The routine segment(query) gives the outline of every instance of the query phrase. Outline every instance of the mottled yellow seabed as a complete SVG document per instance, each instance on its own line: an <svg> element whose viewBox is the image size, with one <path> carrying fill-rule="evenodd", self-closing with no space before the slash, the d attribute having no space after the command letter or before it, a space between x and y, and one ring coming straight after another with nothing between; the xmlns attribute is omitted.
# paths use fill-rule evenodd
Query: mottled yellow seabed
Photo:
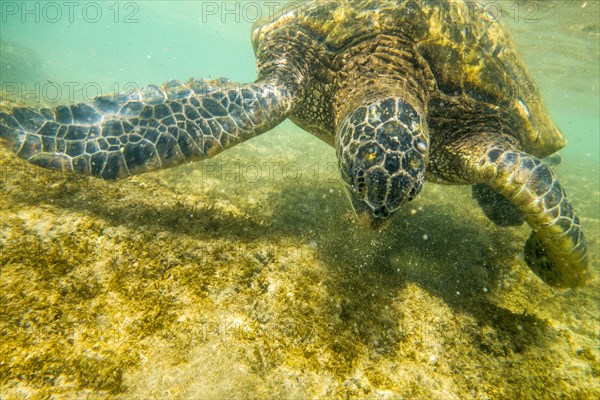
<svg viewBox="0 0 600 400"><path fill-rule="evenodd" d="M366 232L354 224L337 176L333 151L315 140L298 142L301 133L285 126L201 164L193 164L113 183L44 171L21 161L4 150L0 150L0 249L1 253L0 370L2 399L39 398L191 399L356 398L379 399L589 399L599 397L599 222L597 172L580 174L567 160L556 169L581 215L588 237L594 275L586 288L565 291L549 288L524 266L521 249L529 233L528 227L500 229L486 219L465 187L427 186L420 198L407 206L384 233Z"/></svg>

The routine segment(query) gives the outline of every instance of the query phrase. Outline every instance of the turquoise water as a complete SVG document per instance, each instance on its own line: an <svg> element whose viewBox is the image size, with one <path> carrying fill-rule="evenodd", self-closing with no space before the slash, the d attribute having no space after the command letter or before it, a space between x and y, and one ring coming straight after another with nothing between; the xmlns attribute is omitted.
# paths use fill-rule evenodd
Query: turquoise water
<svg viewBox="0 0 600 400"><path fill-rule="evenodd" d="M242 398L305 397L394 398L395 390L406 398L509 398L523 389L525 398L548 397L563 381L573 386L567 394L577 399L598 392L598 318L597 278L587 292L554 292L530 277L521 287L505 253L513 250L517 261L528 232L501 230L486 224L474 207L465 209L460 203L470 201L468 190L428 185L421 199L408 207L389 232L400 238L366 233L344 221L350 210L332 166L334 150L287 121L263 137L241 145L208 162L144 176L114 185L97 181L68 182L55 175L6 183L2 192L13 204L5 204L6 232L2 243L6 254L19 254L19 246L41 242L39 255L8 258L16 270L32 264L53 274L3 271L4 282L24 280L22 286L4 283L5 304L26 304L13 307L14 320L26 320L33 309L41 322L94 309L91 325L106 326L108 319L143 328L119 331L127 340L115 343L89 335L77 349L41 340L38 347L19 342L11 356L31 355L31 366L66 364L62 377L44 380L8 364L10 396L45 393L83 397L121 394L126 398L157 396L168 398ZM212 2L190 1L83 2L75 4L71 23L67 6L58 2L20 2L3 1L2 5L0 83L5 95L14 100L58 104L172 79L227 77L241 83L256 77L250 30L258 9L265 14L274 2ZM593 267L597 270L600 217L600 2L592 1L487 2L500 8L551 114L569 141L557 172L586 225ZM306 178L296 185L276 169L274 179L248 179L237 185L236 166L263 160L276 163L297 162ZM184 325L195 301L208 322L251 319L233 340L221 341L217 333ZM84 287L81 303L61 309L65 281ZM147 272L127 260L122 272L111 257L115 249L147 263ZM15 293L24 294L31 285L42 291L35 301L19 303ZM69 232L90 237L83 255ZM477 264L482 257L503 266L487 271ZM214 172L223 164L234 165L228 178ZM64 265L59 254L65 243L72 247ZM124 281L136 290L124 290L113 281ZM327 366L322 369L310 363L313 358ZM400 375L414 386L411 393ZM201 255L206 248L217 254ZM170 271L160 264L172 262ZM243 251L248 257L230 255Z"/></svg>
<svg viewBox="0 0 600 400"><path fill-rule="evenodd" d="M276 2L244 2L158 1L136 2L103 2L79 3L71 9L42 2L34 2L28 6L15 2L4 2L4 18L2 26L2 41L29 49L35 54L27 68L5 59L2 65L0 82L9 93L15 92L13 82L26 83L26 98L48 100L52 103L93 96L98 92L108 93L125 89L133 85L159 84L170 79L186 80L191 77L211 78L226 77L239 82L252 81L255 77L255 64L250 39L250 28L259 15L266 15ZM494 7L488 10L497 14L497 5L502 7L501 17L512 29L518 46L554 118L571 143L563 153L594 166L598 163L600 143L598 111L599 107L598 42L598 4L594 1L505 2L491 2Z"/></svg>

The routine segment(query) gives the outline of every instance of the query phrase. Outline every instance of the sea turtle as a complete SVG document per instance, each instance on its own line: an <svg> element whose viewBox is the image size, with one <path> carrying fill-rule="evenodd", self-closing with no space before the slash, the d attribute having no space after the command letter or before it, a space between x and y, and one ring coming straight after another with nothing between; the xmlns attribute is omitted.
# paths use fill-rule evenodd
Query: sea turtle
<svg viewBox="0 0 600 400"><path fill-rule="evenodd" d="M16 108L0 115L0 139L24 159L43 167L113 179L121 178L208 157L266 131L288 118L337 149L339 169L357 218L373 228L381 228L400 207L417 196L426 180L438 183L474 185L474 195L495 224L506 225L528 222L534 231L525 246L525 262L547 284L558 287L574 287L582 284L587 274L587 247L579 220L552 170L541 160L564 146L565 140L549 116L504 26L477 3L454 0L338 0L295 3L253 25L252 40L257 60L258 80L248 84L238 84L222 79L216 81L192 80L185 83L170 81L160 87L151 85L123 94L97 97L92 101L49 109Z"/></svg>

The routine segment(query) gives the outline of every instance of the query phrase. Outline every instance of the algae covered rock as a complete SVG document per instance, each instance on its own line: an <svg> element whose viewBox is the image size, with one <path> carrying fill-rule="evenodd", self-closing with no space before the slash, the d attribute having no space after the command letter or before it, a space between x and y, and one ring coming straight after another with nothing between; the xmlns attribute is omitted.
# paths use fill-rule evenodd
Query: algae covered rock
<svg viewBox="0 0 600 400"><path fill-rule="evenodd" d="M2 262L0 300L2 398L65 396L103 398L373 398L480 398L549 397L558 392L577 398L591 398L598 394L597 316L593 311L598 302L598 281L577 292L555 292L523 268L523 260L506 254L519 254L519 243L510 236L528 234L522 231L507 233L487 222L466 190L433 187L384 234L364 231L344 216L347 208L340 184L306 172L300 179L285 179L281 168L291 162L303 171L311 171L331 155L317 141L298 142L296 133L283 127L275 140L269 136L200 167L190 166L113 183L49 172L22 163L4 151L0 152L2 176L0 213ZM260 160L271 164L272 176L248 180L214 172L225 164L256 165ZM288 146L286 157L261 154L269 147ZM474 217L482 227L470 228ZM447 202L446 195L460 201Z"/></svg>

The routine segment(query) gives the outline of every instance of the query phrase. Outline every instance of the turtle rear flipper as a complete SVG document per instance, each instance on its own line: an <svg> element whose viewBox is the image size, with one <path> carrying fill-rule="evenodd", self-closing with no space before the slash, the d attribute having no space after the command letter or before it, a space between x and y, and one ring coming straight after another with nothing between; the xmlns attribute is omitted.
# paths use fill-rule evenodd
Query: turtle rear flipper
<svg viewBox="0 0 600 400"><path fill-rule="evenodd" d="M562 163L562 158L560 154L558 153L553 153L543 159L543 160L545 164L551 167L555 167Z"/></svg>
<svg viewBox="0 0 600 400"><path fill-rule="evenodd" d="M106 179L115 179L159 169L172 167L187 162L207 158L272 128L286 118L292 106L293 96L286 88L267 81L241 85L224 80L216 81L191 80L184 84L173 80L160 87L152 85L124 94L98 97L87 103L82 103L48 109L15 108L9 113L0 113L0 143L10 146L18 156L40 166L63 171L96 176Z"/></svg>
<svg viewBox="0 0 600 400"><path fill-rule="evenodd" d="M524 223L523 214L518 207L495 190L486 184L476 184L472 186L472 195L477 201L486 216L497 225L505 227L512 226L519 226Z"/></svg>

